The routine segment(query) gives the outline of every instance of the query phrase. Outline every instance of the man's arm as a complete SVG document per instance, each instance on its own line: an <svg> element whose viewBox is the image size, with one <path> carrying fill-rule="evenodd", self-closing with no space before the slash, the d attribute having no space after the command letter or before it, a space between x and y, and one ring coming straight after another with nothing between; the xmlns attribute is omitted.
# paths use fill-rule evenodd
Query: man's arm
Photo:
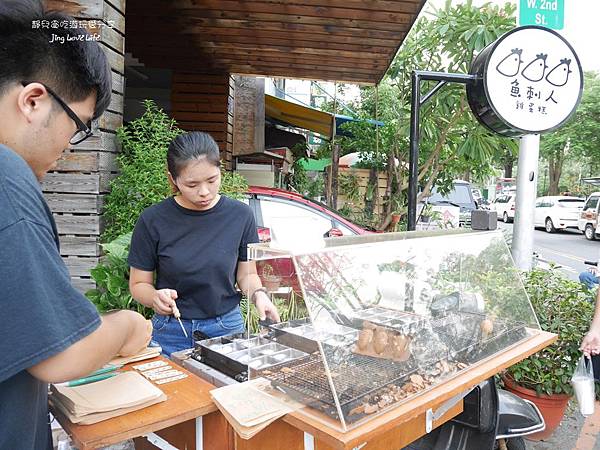
<svg viewBox="0 0 600 450"><path fill-rule="evenodd" d="M121 310L102 316L100 326L93 332L59 353L27 369L30 374L43 381L53 383L66 381L87 375L101 367L117 355L128 356L137 353L147 346L152 334L152 324L135 311Z"/></svg>

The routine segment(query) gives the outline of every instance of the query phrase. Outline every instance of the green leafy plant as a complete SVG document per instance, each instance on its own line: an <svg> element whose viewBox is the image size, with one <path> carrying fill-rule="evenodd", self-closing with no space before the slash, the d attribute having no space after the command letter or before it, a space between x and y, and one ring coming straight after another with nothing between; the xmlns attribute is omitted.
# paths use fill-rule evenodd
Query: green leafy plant
<svg viewBox="0 0 600 450"><path fill-rule="evenodd" d="M308 317L308 312L301 296L293 290L290 294L289 298L283 298L275 297L273 301L279 313L281 321L284 322ZM248 302L246 297L243 297L240 305L240 309L246 325L252 334L255 334L259 332L259 318L257 309L253 307L248 310Z"/></svg>
<svg viewBox="0 0 600 450"><path fill-rule="evenodd" d="M351 173L346 174L341 174L338 178L338 185L339 193L345 196L348 201L353 204L356 204L360 202L360 185L358 177Z"/></svg>
<svg viewBox="0 0 600 450"><path fill-rule="evenodd" d="M167 179L166 158L168 145L174 138L182 132L176 125L175 121L167 116L152 100L144 100L145 111L143 115L117 130L117 137L123 148L117 158L121 173L111 182L111 191L106 198L104 216L106 227L102 237L103 242L108 242L132 230L141 212L147 207L160 201L170 195L172 191Z"/></svg>
<svg viewBox="0 0 600 450"><path fill-rule="evenodd" d="M240 200L244 198L244 194L248 191L248 184L245 178L238 173L225 171L223 170L221 173L221 182L220 193L224 194L232 198Z"/></svg>
<svg viewBox="0 0 600 450"><path fill-rule="evenodd" d="M130 294L128 285L129 279L129 268L127 260L131 238L131 233L125 233L109 243L102 244L105 255L97 266L91 270L91 274L98 288L87 291L86 295L96 306L100 312L109 311L115 309L133 309L148 318L153 315L153 310L144 306L133 300Z"/></svg>
<svg viewBox="0 0 600 450"><path fill-rule="evenodd" d="M540 324L542 330L558 334L558 341L526 359L512 366L507 370L507 374L521 386L534 390L539 394L573 394L570 380L581 354L579 346L590 325L594 310L593 304L588 301L589 291L582 284L567 279L560 274L555 267L548 270L535 269L525 274L524 285Z"/></svg>

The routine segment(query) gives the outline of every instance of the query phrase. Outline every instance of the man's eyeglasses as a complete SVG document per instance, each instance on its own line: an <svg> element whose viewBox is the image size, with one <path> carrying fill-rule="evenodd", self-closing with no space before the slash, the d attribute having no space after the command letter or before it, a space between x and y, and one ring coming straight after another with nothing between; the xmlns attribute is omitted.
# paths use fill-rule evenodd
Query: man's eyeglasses
<svg viewBox="0 0 600 450"><path fill-rule="evenodd" d="M89 138L93 133L89 126L85 124L69 106L50 88L44 84L40 83L44 86L47 91L61 106L65 112L75 123L77 127L77 131L74 134L69 141L71 145L75 145L80 143ZM31 82L22 82L22 86L27 86Z"/></svg>

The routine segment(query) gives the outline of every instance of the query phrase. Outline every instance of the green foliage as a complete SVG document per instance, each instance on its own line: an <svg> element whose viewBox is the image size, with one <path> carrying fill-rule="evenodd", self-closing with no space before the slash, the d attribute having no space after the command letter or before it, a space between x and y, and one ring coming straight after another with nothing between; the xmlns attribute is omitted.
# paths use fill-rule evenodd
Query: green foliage
<svg viewBox="0 0 600 450"><path fill-rule="evenodd" d="M345 196L348 202L355 204L360 203L360 186L358 177L351 173L346 174L340 174L338 178L338 187L339 193Z"/></svg>
<svg viewBox="0 0 600 450"><path fill-rule="evenodd" d="M448 0L443 7L423 16L414 26L391 65L386 76L377 89L370 87L362 88L360 101L351 106L362 119L376 118L386 124L378 128L365 121L344 124L345 129L351 132L353 137L340 139L343 154L356 151L360 153L361 165L388 171L394 182L393 194L402 195L408 188L408 176L406 168L408 160L410 118L411 74L413 70L468 73L473 58L479 51L515 26L515 6L507 3L502 8L489 3L477 8L470 1L457 5ZM436 93L421 109L421 138L419 168L419 180L426 190L435 185L450 187L452 179L468 174L473 181L484 180L494 172L494 166L506 153L514 155L517 149L515 141L492 134L478 123L469 111L464 85L449 84ZM435 83L422 83L422 92L427 92ZM397 162L390 167L394 157Z"/></svg>
<svg viewBox="0 0 600 450"><path fill-rule="evenodd" d="M292 290L289 299L283 298L274 298L274 304L277 308L282 322L292 321L290 320L300 319L308 317L308 312L304 302L299 294ZM259 318L258 313L255 307L250 308L250 312L248 312L248 302L246 297L243 297L240 304L240 308L244 322L252 334L255 334L259 332ZM251 316L248 318L248 313Z"/></svg>
<svg viewBox="0 0 600 450"><path fill-rule="evenodd" d="M127 260L131 238L131 233L127 233L106 244L102 244L105 255L102 260L96 267L91 270L91 274L97 285L96 289L89 290L86 295L96 306L101 313L115 309L133 309L148 318L153 315L153 310L144 306L133 300L130 294L128 285L129 279L129 268Z"/></svg>
<svg viewBox="0 0 600 450"><path fill-rule="evenodd" d="M239 200L243 199L245 194L248 189L248 184L245 178L239 174L234 172L230 172L222 170L221 175L221 182L220 193Z"/></svg>
<svg viewBox="0 0 600 450"><path fill-rule="evenodd" d="M122 149L117 158L120 169L120 174L111 184L111 191L106 198L104 217L106 221L106 228L102 238L105 243L133 230L136 221L144 209L162 200L172 193L167 179L166 156L169 143L182 132L176 125L175 121L167 116L152 100L144 101L145 113L139 118L118 129L117 136L121 144Z"/></svg>
<svg viewBox="0 0 600 450"><path fill-rule="evenodd" d="M589 328L595 308L587 299L591 293L581 284L564 278L553 267L550 271L535 269L525 275L524 285L538 318L542 330L558 334L558 341L530 357L510 367L507 372L518 384L545 394L562 393L573 394L570 380L581 354L579 347Z"/></svg>
<svg viewBox="0 0 600 450"><path fill-rule="evenodd" d="M579 173L582 168L581 163L584 162L598 169L598 161L600 157L600 76L594 72L586 72L584 76L584 89L581 102L575 113L568 122L556 131L542 136L540 149L542 157L548 161L549 170L548 178L549 195L557 195L561 190L560 180L563 173L563 165L568 161L579 162ZM572 182L564 185L565 190L575 190ZM593 176L598 176L595 172Z"/></svg>

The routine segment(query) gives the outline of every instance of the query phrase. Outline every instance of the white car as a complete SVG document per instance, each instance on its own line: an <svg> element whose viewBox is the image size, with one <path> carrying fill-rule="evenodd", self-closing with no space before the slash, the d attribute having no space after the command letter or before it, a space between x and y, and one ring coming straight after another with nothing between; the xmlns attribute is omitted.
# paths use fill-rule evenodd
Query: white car
<svg viewBox="0 0 600 450"><path fill-rule="evenodd" d="M594 192L589 195L581 212L578 222L578 229L584 233L587 240L595 240L598 232L598 208L600 204L600 192Z"/></svg>
<svg viewBox="0 0 600 450"><path fill-rule="evenodd" d="M515 216L515 206L516 194L505 194L497 197L490 205L490 209L497 212L498 219L502 219L505 223L512 222Z"/></svg>
<svg viewBox="0 0 600 450"><path fill-rule="evenodd" d="M552 233L559 229L573 228L578 229L578 221L586 199L568 196L547 196L545 197L539 197L536 201L534 219L534 227L544 227L547 233Z"/></svg>

